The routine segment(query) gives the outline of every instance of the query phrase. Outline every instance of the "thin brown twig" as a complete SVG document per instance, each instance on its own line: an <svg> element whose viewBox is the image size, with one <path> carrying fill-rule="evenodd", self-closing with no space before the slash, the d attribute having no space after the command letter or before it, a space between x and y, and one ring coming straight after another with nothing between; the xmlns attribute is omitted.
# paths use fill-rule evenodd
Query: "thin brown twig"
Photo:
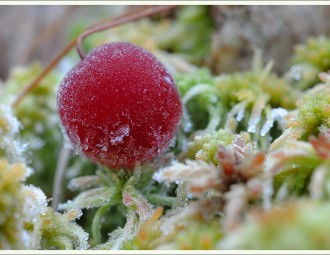
<svg viewBox="0 0 330 255"><path fill-rule="evenodd" d="M21 91L12 103L10 107L15 108L28 93L38 86L39 82L51 71L59 62L74 46L76 42L76 39L74 39L58 54L36 78Z"/></svg>
<svg viewBox="0 0 330 255"><path fill-rule="evenodd" d="M133 22L134 21L142 18L148 16L158 13L170 10L176 7L177 6L173 6L170 5L166 6L157 6L149 8L146 9L128 16L124 16L115 20L93 26L81 33L77 39L76 45L77 51L79 55L82 60L85 58L85 54L82 49L82 43L85 38L90 35L95 33L124 24L129 22Z"/></svg>
<svg viewBox="0 0 330 255"><path fill-rule="evenodd" d="M84 32L78 37L69 42L67 46L54 58L38 76L19 93L12 103L10 107L15 108L19 104L26 95L38 86L40 81L50 72L69 51L76 45L81 46L83 39L92 33L96 32L116 26L142 18L154 14L168 10L176 6L158 6L156 7L150 7L146 9L145 8L136 10L134 9L133 11L115 18L104 25L100 24L99 25L100 21L96 23L96 25L88 29ZM80 51L81 55L79 55L84 57L84 54L80 46ZM78 44L78 38L81 41ZM90 31L94 30L94 32ZM88 33L84 33L88 31ZM77 47L78 53L79 51Z"/></svg>

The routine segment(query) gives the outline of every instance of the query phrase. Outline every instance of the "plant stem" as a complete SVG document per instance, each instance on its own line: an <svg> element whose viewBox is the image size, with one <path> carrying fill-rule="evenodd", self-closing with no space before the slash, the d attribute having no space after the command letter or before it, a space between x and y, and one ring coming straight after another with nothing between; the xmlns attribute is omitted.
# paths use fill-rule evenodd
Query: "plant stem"
<svg viewBox="0 0 330 255"><path fill-rule="evenodd" d="M103 206L102 206L98 209L93 218L91 229L92 235L96 245L100 244L102 240L101 239L101 229L102 221L106 213L110 207L110 205L105 205Z"/></svg>
<svg viewBox="0 0 330 255"><path fill-rule="evenodd" d="M164 195L157 194L153 194L151 195L147 195L146 197L149 202L155 204L166 206L172 207L175 202L176 202L176 198L175 197L171 197Z"/></svg>
<svg viewBox="0 0 330 255"><path fill-rule="evenodd" d="M158 13L171 10L172 9L176 7L177 6L173 6L169 5L167 6L157 6L148 8L138 12L135 12L130 15L123 16L115 20L112 20L106 23L93 26L88 29L87 29L82 33L80 35L77 39L76 45L77 51L79 55L82 60L85 58L85 54L82 49L82 43L85 38L90 35L97 32L101 31L121 25L126 23L135 21L144 17L152 15Z"/></svg>
<svg viewBox="0 0 330 255"><path fill-rule="evenodd" d="M146 9L142 9L134 10L133 11L120 16L109 21L103 25L98 21L95 25L88 29L84 32L78 37L69 42L67 46L57 55L35 79L22 90L14 100L11 105L12 108L15 108L22 100L25 96L38 86L40 81L48 74L71 49L76 45L79 54L82 59L84 58L84 54L81 48L81 44L85 37L92 33L106 29L116 26L139 19L150 15L165 11L175 7L176 6L157 6L155 7L151 7ZM106 20L101 20L102 23Z"/></svg>
<svg viewBox="0 0 330 255"><path fill-rule="evenodd" d="M56 169L53 187L53 197L52 206L54 210L57 210L58 204L59 204L62 193L62 187L64 174L67 166L71 151L71 149L68 144L69 143L65 137L64 139L62 149L61 149Z"/></svg>
<svg viewBox="0 0 330 255"><path fill-rule="evenodd" d="M56 66L59 62L74 46L76 42L76 39L73 39L48 65L42 72L41 74L40 74L29 84L21 91L12 103L10 107L15 108L26 95L36 87L37 87L40 81Z"/></svg>

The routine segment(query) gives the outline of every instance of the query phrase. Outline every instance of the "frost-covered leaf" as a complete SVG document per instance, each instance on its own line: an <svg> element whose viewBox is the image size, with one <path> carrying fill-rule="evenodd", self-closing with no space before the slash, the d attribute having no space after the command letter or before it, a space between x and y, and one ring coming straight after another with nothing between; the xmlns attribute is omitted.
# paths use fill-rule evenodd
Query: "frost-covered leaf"
<svg viewBox="0 0 330 255"><path fill-rule="evenodd" d="M175 77L178 88L181 93L184 106L185 110L184 117L182 125L184 132L190 133L191 131L196 130L204 129L211 120L210 110L212 105L216 105L222 102L217 99L214 79L210 73L208 69L204 68L192 72L182 73L177 73Z"/></svg>
<svg viewBox="0 0 330 255"><path fill-rule="evenodd" d="M75 198L71 201L68 201L67 203L59 205L59 209L62 210L68 210L77 208L82 209L86 208L87 209L98 207L109 204L118 191L116 187L99 187L82 192Z"/></svg>
<svg viewBox="0 0 330 255"><path fill-rule="evenodd" d="M329 194L330 188L330 162L324 162L326 163L322 164L315 169L311 177L311 179L308 188L310 195L312 199L316 199L329 198L330 192Z"/></svg>
<svg viewBox="0 0 330 255"><path fill-rule="evenodd" d="M164 210L160 207L156 209L155 210L151 216L151 217L141 224L139 228L137 233L133 239L133 240L128 241L124 244L123 249L139 249L148 250L153 249L155 248L155 244L157 244L157 238L159 238L162 234L162 233L159 228L159 219L162 215Z"/></svg>
<svg viewBox="0 0 330 255"><path fill-rule="evenodd" d="M45 195L41 189L36 187L32 185L26 185L28 186L23 186L21 191L23 196L24 196L25 201L23 205L24 207L24 216L25 214L24 220L27 222L32 223L34 224L40 216L42 213L43 215L45 211L47 206L47 199Z"/></svg>
<svg viewBox="0 0 330 255"><path fill-rule="evenodd" d="M137 215L135 211L129 209L127 213L127 221L124 227L125 228L118 228L111 233L110 232L108 241L103 244L97 246L92 249L99 250L116 250L121 249L125 242L132 239L136 232L138 227L139 220Z"/></svg>
<svg viewBox="0 0 330 255"><path fill-rule="evenodd" d="M197 195L203 194L210 189L215 188L221 184L220 175L220 171L214 164L199 160L198 161L186 160L185 163L175 162L171 165L163 168L156 172L153 177L156 181L167 184L174 183L186 183L188 192Z"/></svg>
<svg viewBox="0 0 330 255"><path fill-rule="evenodd" d="M75 249L79 249L79 250L88 248L88 234L79 226L73 221L75 217L59 214L61 213L54 212L52 208L48 207L45 213L41 218L41 222L39 228L41 238L40 247L42 249L59 249L66 250ZM74 212L75 215L79 217L81 214Z"/></svg>
<svg viewBox="0 0 330 255"><path fill-rule="evenodd" d="M122 198L123 205L124 205L129 208L135 212L136 212L139 217L139 221L142 222L149 218L152 215L153 211L153 207L143 195L131 185L132 181L129 181L125 188L123 189Z"/></svg>
<svg viewBox="0 0 330 255"><path fill-rule="evenodd" d="M91 175L93 176L83 176L72 179L68 185L71 190L83 190L92 188L100 186L101 182L100 177L95 175Z"/></svg>

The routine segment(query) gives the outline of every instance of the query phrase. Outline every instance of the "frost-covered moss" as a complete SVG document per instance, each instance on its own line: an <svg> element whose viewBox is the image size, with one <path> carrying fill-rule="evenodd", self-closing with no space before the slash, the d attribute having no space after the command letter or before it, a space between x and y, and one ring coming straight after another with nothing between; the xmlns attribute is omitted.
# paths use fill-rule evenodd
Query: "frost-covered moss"
<svg viewBox="0 0 330 255"><path fill-rule="evenodd" d="M285 75L287 80L293 84L296 87L300 89L305 89L315 85L320 82L318 75L319 73L328 71L330 68L330 39L324 36L320 36L316 38L311 38L304 44L300 44L295 47L293 56L292 61L293 64L289 70Z"/></svg>
<svg viewBox="0 0 330 255"><path fill-rule="evenodd" d="M29 239L27 231L24 228L24 197L21 190L23 186L21 181L25 180L27 172L25 165L19 163L13 164L9 164L7 160L2 158L0 161L0 230L0 249L25 249L29 248Z"/></svg>
<svg viewBox="0 0 330 255"><path fill-rule="evenodd" d="M11 108L7 105L2 104L0 107L0 156L5 157L11 162L24 162L25 158L25 146L19 137L19 133L21 126L20 122L17 119L13 114Z"/></svg>
<svg viewBox="0 0 330 255"><path fill-rule="evenodd" d="M49 175L53 176L55 171L58 153L62 140L56 108L56 91L59 80L59 75L52 71L39 85L39 86L26 96L22 102L13 110L13 112L21 124L20 134L23 140L28 146L29 159L31 167L37 172L28 182L36 184L49 196L51 195L52 179ZM4 85L4 90L0 97L5 102L10 103L24 87L35 78L37 74L41 72L41 66L38 64L34 64L27 67L19 67L15 68L11 71L10 76Z"/></svg>
<svg viewBox="0 0 330 255"><path fill-rule="evenodd" d="M252 134L252 140L258 143L261 148L266 149L270 141L280 135L285 121L284 118L287 114L287 110L294 109L296 100L298 99L299 92L290 86L286 81L270 71L272 65L270 64L263 68L261 62L261 56L257 51L252 70L243 72L224 74L214 77L209 74L207 70L200 70L192 73L177 75L177 80L178 86L183 96L182 101L187 110L187 117L183 117L183 128L189 125L189 119L192 125L190 132L198 130L205 129L204 132L213 132L220 128L236 133L246 131Z"/></svg>
<svg viewBox="0 0 330 255"><path fill-rule="evenodd" d="M70 211L63 215L54 211L52 208L48 207L44 214L41 216L39 230L41 236L40 247L42 249L58 249L62 250L83 249L87 249L88 245L87 241L88 239L88 234L79 226L73 221L81 216L81 212L78 210L74 210Z"/></svg>
<svg viewBox="0 0 330 255"><path fill-rule="evenodd" d="M225 73L215 76L206 68L198 68L208 56L213 25L209 6L185 6L177 8L173 15L162 18L145 19L118 27L91 40L88 47L92 48L97 44L112 41L129 41L140 45L152 51L163 60L175 77L182 99L184 114L181 127L176 138L176 143L154 161L142 166L136 166L132 171L107 169L102 166L93 174L95 166L75 156L66 169L67 177L71 179L69 185L73 193L65 193L64 201L57 209L65 213L47 207L45 192L50 194L58 152L62 139L58 123L55 102L56 88L60 74L53 72L12 111L8 106L0 106L0 248L17 249L176 249L329 249L327 216L330 212L328 202L330 195L330 107L329 74L323 73L319 78L325 83L305 91L310 86L315 85L315 76L329 68L329 41L325 38L319 38L297 48L292 67L283 78L271 70L272 64L262 66L261 55L257 51L251 70L241 72ZM38 64L29 67L14 69L1 94L2 101L8 103L42 70ZM29 180L43 189L24 184L27 174L26 160L40 175ZM23 153L25 148L20 141L19 133L28 145L27 154ZM14 112L22 124L21 129Z"/></svg>
<svg viewBox="0 0 330 255"><path fill-rule="evenodd" d="M216 153L219 145L227 145L231 143L234 137L234 136L231 132L221 129L213 133L207 133L203 135L196 135L188 144L188 148L180 158L187 158L206 161L207 162L213 162L214 164L218 164L218 159Z"/></svg>
<svg viewBox="0 0 330 255"><path fill-rule="evenodd" d="M290 138L295 139L306 140L310 135L314 135L318 133L321 127L330 128L330 85L327 83L321 84L307 91L299 101L298 101L296 110L290 113L288 122L287 123L287 127L278 139L274 141L272 145L270 146L270 150L275 150L285 146L285 142Z"/></svg>

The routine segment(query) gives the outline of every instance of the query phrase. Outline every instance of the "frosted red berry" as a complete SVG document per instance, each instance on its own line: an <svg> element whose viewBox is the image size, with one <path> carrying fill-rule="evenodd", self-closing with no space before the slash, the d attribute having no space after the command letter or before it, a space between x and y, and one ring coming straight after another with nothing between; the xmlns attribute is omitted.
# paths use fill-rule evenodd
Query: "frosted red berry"
<svg viewBox="0 0 330 255"><path fill-rule="evenodd" d="M158 154L166 149L176 133L182 114L182 108L179 94L173 79L164 66L150 53L138 46L130 43L118 42L104 45L95 49L82 61L67 74L60 86L57 101L60 118L66 132L74 147L92 161L103 164L115 169L124 168L132 168L136 165L145 163L155 158Z"/></svg>

